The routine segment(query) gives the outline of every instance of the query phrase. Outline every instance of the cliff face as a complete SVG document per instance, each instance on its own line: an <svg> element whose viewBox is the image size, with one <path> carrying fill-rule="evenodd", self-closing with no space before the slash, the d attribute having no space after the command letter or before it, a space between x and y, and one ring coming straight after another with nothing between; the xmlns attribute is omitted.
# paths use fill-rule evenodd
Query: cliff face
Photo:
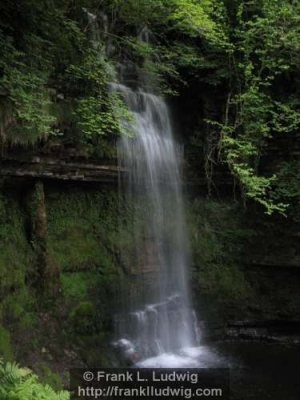
<svg viewBox="0 0 300 400"><path fill-rule="evenodd" d="M41 149L34 147L30 150L22 148L18 149L11 149L3 153L0 162L0 176L3 178L8 177L15 178L36 179L46 179L63 181L99 182L103 183L108 182L117 182L119 174L123 172L123 168L119 167L116 159L107 159L91 158L87 155L83 156L79 149L70 149L64 150L60 141L55 141L56 146L51 147L52 140L49 140Z"/></svg>
<svg viewBox="0 0 300 400"><path fill-rule="evenodd" d="M29 154L3 159L1 194L1 335L0 346L7 356L15 356L34 366L38 354L55 368L64 352L67 363L78 362L78 357L89 363L112 363L112 355L106 353L106 343L111 340L114 313L120 298L120 279L128 285L134 285L134 276L131 272L131 255L130 230L120 230L119 219L130 220L130 206L119 197L117 181L118 169L117 165L102 165L98 162L73 160ZM232 186L219 184L219 196L207 198L207 192L204 185L191 185L191 181L185 186L186 196L186 207L193 259L190 272L194 304L200 320L205 321L209 332L212 327L221 328L223 333L231 320L274 321L294 321L300 319L300 259L298 226L282 216L266 216L260 208L250 205L245 209L242 204L236 202L231 194ZM103 349L100 358L95 359L90 350L95 344ZM48 333L45 339L45 325Z"/></svg>
<svg viewBox="0 0 300 400"><path fill-rule="evenodd" d="M77 186L69 182L47 181L19 178L11 178L2 183L0 204L1 210L1 245L0 268L1 279L0 338L0 349L6 357L24 362L41 372L43 363L62 373L69 366L84 362L107 365L108 361L106 342L111 339L112 319L118 298L116 290L119 284L119 275L123 275L118 260L117 239L119 235L117 210L121 208L116 190L103 184L96 186ZM94 348L99 348L99 354L93 360Z"/></svg>
<svg viewBox="0 0 300 400"><path fill-rule="evenodd" d="M254 320L258 321L269 320L299 320L299 272L299 237L297 233L297 224L293 226L287 219L281 216L270 217L251 207L245 210L242 206L223 196L222 201L199 198L194 202L191 214L191 231L195 264L194 269L194 287L199 306L199 314L212 321L218 319L226 324L230 320Z"/></svg>

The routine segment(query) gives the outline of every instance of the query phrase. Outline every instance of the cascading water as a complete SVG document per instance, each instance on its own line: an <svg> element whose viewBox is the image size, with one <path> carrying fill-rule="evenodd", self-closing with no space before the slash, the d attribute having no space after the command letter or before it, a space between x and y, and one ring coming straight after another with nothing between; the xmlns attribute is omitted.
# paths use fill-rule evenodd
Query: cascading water
<svg viewBox="0 0 300 400"><path fill-rule="evenodd" d="M187 235L182 200L182 192L179 167L179 148L174 139L167 107L163 99L153 94L140 90L135 91L121 84L112 84L112 90L120 92L128 107L135 117L131 127L135 137L124 137L118 142L119 163L128 170L125 177L125 191L127 200L136 203L133 227L133 236L135 251L133 271L137 277L138 295L129 294L125 313L119 320L119 334L124 339L119 342L129 351L133 351L140 360L165 354L178 353L181 349L193 347L198 343L199 336L194 313L190 307L187 278L188 252ZM142 226L137 222L142 215L143 221Z"/></svg>

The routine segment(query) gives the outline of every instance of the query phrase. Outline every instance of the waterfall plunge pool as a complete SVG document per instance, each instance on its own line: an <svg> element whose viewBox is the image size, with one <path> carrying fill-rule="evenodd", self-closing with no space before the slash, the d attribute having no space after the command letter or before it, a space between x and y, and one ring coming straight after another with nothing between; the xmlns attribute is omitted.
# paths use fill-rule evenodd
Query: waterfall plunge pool
<svg viewBox="0 0 300 400"><path fill-rule="evenodd" d="M276 343L268 343L257 341L229 340L231 341L221 341L200 346L183 348L176 353L164 353L154 357L150 357L137 362L132 366L142 368L168 368L172 369L179 368L229 368L230 374L230 400L299 400L300 396L300 346L289 346Z"/></svg>

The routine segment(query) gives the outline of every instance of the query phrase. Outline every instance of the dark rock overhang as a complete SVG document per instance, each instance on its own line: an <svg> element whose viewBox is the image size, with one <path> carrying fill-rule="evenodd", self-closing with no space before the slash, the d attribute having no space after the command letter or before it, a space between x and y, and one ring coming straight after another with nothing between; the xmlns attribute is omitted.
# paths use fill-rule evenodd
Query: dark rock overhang
<svg viewBox="0 0 300 400"><path fill-rule="evenodd" d="M0 161L0 177L12 177L35 178L39 179L43 178L59 180L95 182L117 182L120 175L124 173L125 169L116 165L111 165L103 163L99 160L98 162L93 161L93 162L82 160L65 160L57 158L45 156L20 156L16 157L12 157L2 158Z"/></svg>

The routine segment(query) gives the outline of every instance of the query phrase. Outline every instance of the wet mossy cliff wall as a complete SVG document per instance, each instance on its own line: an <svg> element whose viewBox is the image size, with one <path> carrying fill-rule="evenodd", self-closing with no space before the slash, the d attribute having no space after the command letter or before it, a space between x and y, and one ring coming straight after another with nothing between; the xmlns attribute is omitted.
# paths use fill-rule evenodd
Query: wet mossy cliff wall
<svg viewBox="0 0 300 400"><path fill-rule="evenodd" d="M0 209L0 294L1 298L0 319L0 351L7 359L15 359L32 367L43 374L48 367L60 373L72 365L112 365L115 361L108 344L113 340L113 317L122 302L120 281L129 286L135 279L130 272L130 257L133 251L130 232L124 228L131 217L131 206L126 204L118 192L118 181L102 181L73 182L65 179L51 179L43 177L22 177L12 176L3 178L1 186ZM217 327L225 332L231 320L280 321L300 321L300 253L298 227L282 216L267 216L260 210L251 205L246 209L238 202L234 201L231 189L225 188L218 195L208 198L205 185L194 187L186 184L184 190L192 256L190 273L194 304L202 324L208 328Z"/></svg>
<svg viewBox="0 0 300 400"><path fill-rule="evenodd" d="M90 365L109 365L113 362L107 354L108 343L112 340L112 318L120 300L118 286L124 273L119 258L119 242L127 243L126 234L119 230L119 214L123 212L115 186L94 183L93 185L65 182L24 179L6 179L2 184L0 202L0 249L0 294L1 298L0 317L0 352L8 359L15 359L32 367L40 372L40 364L50 365L52 370L62 371L71 366L86 363Z"/></svg>
<svg viewBox="0 0 300 400"><path fill-rule="evenodd" d="M275 215L271 217L263 213L261 209L252 205L245 209L243 205L235 201L228 195L221 198L208 198L197 196L188 206L188 214L194 265L192 275L192 284L195 302L200 319L230 327L231 321L253 321L256 327L267 322L277 324L284 324L289 321L294 321L297 327L300 320L300 262L299 239L299 226L283 216Z"/></svg>

